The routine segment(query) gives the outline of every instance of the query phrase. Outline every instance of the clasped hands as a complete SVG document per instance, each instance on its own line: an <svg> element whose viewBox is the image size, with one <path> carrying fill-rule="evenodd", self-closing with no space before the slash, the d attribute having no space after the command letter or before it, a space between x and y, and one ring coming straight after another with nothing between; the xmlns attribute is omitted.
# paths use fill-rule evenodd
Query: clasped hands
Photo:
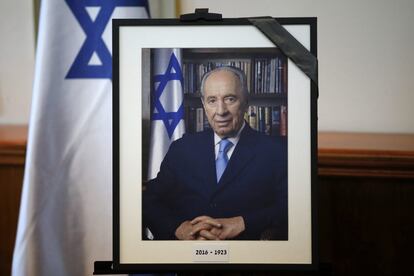
<svg viewBox="0 0 414 276"><path fill-rule="evenodd" d="M180 240L220 240L231 239L236 237L245 230L244 218L240 216L228 218L214 218L207 216L199 216L190 221L189 220L185 221L176 229L175 233L176 237Z"/></svg>

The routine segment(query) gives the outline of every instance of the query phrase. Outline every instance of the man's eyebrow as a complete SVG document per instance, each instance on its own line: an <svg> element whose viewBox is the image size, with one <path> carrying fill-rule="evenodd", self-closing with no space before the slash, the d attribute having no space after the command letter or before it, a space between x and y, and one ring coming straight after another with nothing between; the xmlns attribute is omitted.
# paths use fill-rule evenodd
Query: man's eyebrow
<svg viewBox="0 0 414 276"><path fill-rule="evenodd" d="M223 98L232 97L238 98L238 95L235 93L228 93L224 95L223 94Z"/></svg>

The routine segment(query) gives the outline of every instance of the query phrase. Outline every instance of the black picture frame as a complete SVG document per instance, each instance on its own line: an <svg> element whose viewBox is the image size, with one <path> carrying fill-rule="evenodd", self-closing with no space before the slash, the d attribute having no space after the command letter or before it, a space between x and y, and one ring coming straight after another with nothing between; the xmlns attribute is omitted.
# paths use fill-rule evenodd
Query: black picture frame
<svg viewBox="0 0 414 276"><path fill-rule="evenodd" d="M224 19L216 21L197 20L193 21L181 21L177 19L121 19L113 20L113 261L106 263L110 273L134 273L172 271L249 271L292 270L314 270L318 268L317 227L317 183L317 100L318 96L316 84L309 79L307 85L309 95L304 105L308 107L309 113L301 116L308 119L305 123L309 132L305 134L309 139L307 149L305 146L306 155L309 159L308 167L309 193L305 196L310 205L306 209L308 214L303 214L309 222L307 235L310 246L308 246L309 255L307 261L299 262L293 260L269 262L252 262L247 259L228 263L193 263L190 257L187 262L164 262L155 256L153 261L138 262L130 261L133 257L124 262L125 253L122 247L125 242L120 241L122 234L121 228L129 227L125 222L125 217L131 217L124 212L139 212L139 210L127 211L122 197L125 192L132 194L138 190L128 191L128 187L124 186L121 179L127 178L123 174L131 164L126 164L128 160L124 159L122 155L126 148L131 147L129 143L125 144L125 127L123 123L125 116L122 100L123 87L130 85L128 77L124 76L125 71L124 64L125 46L134 47L133 39L139 39L132 35L129 39L126 30L138 29L145 27L170 28L187 28L200 26L207 27L219 27L224 28L233 26L252 27L251 22L246 18L238 18L236 19ZM309 44L309 51L313 56L317 57L317 18L274 18L278 23L285 27L289 26L307 29ZM95 273L104 274L105 266L100 263L95 268ZM136 133L132 136L139 139L137 143L142 145L140 138ZM178 241L164 241L166 245ZM143 247L137 247L136 251L143 251ZM137 160L143 160L140 155ZM259 241L264 244L269 241ZM142 103L136 102L137 107ZM151 48L146 45L142 48ZM128 241L129 244L135 241ZM158 46L162 48L164 44Z"/></svg>

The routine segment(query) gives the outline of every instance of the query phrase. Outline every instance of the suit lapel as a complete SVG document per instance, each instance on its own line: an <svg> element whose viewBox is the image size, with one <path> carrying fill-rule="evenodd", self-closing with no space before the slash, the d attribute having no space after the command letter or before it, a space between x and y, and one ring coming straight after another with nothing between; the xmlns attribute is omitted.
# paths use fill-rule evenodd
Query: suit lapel
<svg viewBox="0 0 414 276"><path fill-rule="evenodd" d="M200 171L203 172L203 177L204 181L203 183L199 183L200 187L204 192L203 194L207 195L211 195L215 189L217 185L216 180L215 157L214 148L214 131L207 131L202 135L201 143L198 148L201 149L200 156L197 156L200 162Z"/></svg>
<svg viewBox="0 0 414 276"><path fill-rule="evenodd" d="M236 147L218 184L217 185L217 189L220 190L224 187L236 177L247 165L253 158L255 154L254 148L255 144L252 138L252 131L247 123L241 134L240 139Z"/></svg>

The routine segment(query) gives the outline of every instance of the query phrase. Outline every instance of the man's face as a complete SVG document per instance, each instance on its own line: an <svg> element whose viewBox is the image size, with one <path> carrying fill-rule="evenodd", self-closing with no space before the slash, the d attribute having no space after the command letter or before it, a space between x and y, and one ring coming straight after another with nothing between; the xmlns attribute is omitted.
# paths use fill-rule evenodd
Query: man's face
<svg viewBox="0 0 414 276"><path fill-rule="evenodd" d="M245 111L247 107L246 100L241 89L241 84L239 79L233 72L222 70L213 73L207 78L204 84L204 91L203 104L209 123L217 135L222 138L227 137L231 137L237 134L242 125Z"/></svg>

